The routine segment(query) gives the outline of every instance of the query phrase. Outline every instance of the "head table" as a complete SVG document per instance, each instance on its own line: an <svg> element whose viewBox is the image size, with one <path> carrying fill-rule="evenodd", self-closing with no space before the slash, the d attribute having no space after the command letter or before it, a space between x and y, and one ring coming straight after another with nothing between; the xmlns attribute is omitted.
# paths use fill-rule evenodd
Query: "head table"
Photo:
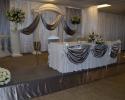
<svg viewBox="0 0 125 100"><path fill-rule="evenodd" d="M102 55L104 56L97 57L94 55L92 51L96 44L92 43L89 43L85 41L80 41L82 42L53 42L48 44L49 60L49 67L53 68L53 69L58 71L62 73L66 73L71 72L83 70L95 68L109 65L110 64L116 63L117 61L117 57L112 58L110 55L111 54L112 46L115 43L122 43L119 41L115 41L113 42L109 41L105 42L105 44L107 47L107 48L104 54ZM75 50L77 49L79 54L80 50L78 46L80 46L81 45L85 45L90 46L88 47L90 48L85 50L89 50L88 54L83 52L83 53L80 54L86 54L85 59L82 60L85 60L81 62L79 61L81 63L73 63L72 60L72 55L70 59L69 59L67 55L68 49L68 47L75 46L73 47L77 46ZM74 51L72 53L74 56ZM79 55L78 57L82 55L77 54ZM70 50L69 53L71 53ZM97 50L98 52L98 49Z"/></svg>

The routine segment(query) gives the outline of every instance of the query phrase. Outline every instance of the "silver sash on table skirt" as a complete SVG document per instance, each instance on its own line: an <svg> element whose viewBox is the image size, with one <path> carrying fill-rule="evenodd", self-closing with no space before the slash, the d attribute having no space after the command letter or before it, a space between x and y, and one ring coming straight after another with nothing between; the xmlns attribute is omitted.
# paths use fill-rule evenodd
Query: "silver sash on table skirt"
<svg viewBox="0 0 125 100"><path fill-rule="evenodd" d="M79 64L84 62L88 56L88 55L90 51L90 45L76 45L74 46L68 46L67 49L68 51L66 53L67 57L69 60L71 62L75 64Z"/></svg>

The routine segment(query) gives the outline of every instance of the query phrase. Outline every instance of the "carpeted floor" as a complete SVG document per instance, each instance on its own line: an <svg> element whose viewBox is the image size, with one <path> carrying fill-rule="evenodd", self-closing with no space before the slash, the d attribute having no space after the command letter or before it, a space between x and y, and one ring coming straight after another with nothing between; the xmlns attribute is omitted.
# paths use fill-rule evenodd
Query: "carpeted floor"
<svg viewBox="0 0 125 100"><path fill-rule="evenodd" d="M84 85L69 89L55 93L40 97L32 99L33 100L125 100L125 73L117 76L116 76L105 79L98 81L93 82L89 84Z"/></svg>

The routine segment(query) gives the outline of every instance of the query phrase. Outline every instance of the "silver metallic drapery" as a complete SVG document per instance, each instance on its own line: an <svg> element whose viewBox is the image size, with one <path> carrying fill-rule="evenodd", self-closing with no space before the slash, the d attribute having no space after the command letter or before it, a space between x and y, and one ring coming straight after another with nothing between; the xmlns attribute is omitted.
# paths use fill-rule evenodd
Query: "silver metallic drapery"
<svg viewBox="0 0 125 100"><path fill-rule="evenodd" d="M38 25L40 20L40 15L38 14L35 18L33 22L27 27L21 30L20 29L21 33L28 35L32 34L34 32Z"/></svg>
<svg viewBox="0 0 125 100"><path fill-rule="evenodd" d="M111 57L112 58L116 58L118 55L121 45L122 44L116 43L118 44L113 44L111 48L110 58Z"/></svg>
<svg viewBox="0 0 125 100"><path fill-rule="evenodd" d="M68 35L74 35L76 32L76 30L71 29L68 25L66 21L63 22L63 27L65 31Z"/></svg>
<svg viewBox="0 0 125 100"><path fill-rule="evenodd" d="M90 46L88 45L77 45L75 46L71 46L67 47L68 51L66 54L68 59L69 59L69 61L75 64L79 64L84 62L87 58L90 51Z"/></svg>
<svg viewBox="0 0 125 100"><path fill-rule="evenodd" d="M107 51L108 47L107 45L103 44L96 44L92 50L91 51L94 57L99 58L104 56Z"/></svg>

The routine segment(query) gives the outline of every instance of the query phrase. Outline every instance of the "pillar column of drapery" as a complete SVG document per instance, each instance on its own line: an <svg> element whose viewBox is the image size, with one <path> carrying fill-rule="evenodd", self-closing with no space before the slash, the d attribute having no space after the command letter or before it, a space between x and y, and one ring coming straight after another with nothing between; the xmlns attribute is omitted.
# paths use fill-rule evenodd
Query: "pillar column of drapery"
<svg viewBox="0 0 125 100"><path fill-rule="evenodd" d="M97 29L98 23L98 11L97 6L94 6L90 7L82 9L82 36L86 39L89 33L95 32L96 34L98 31L98 27Z"/></svg>
<svg viewBox="0 0 125 100"><path fill-rule="evenodd" d="M0 57L5 57L5 56L9 56L10 55L10 53L9 51L8 48L10 48L8 47L8 43L7 42L8 42L8 38L10 37L8 35L0 35ZM2 40L4 43L3 47L2 47ZM3 40L4 40L4 41Z"/></svg>
<svg viewBox="0 0 125 100"><path fill-rule="evenodd" d="M35 30L33 36L33 50L32 54L41 54L41 44L39 31L40 27L40 23L39 25L40 21L38 24L38 25ZM39 12L34 12L33 10L33 17L35 18L38 13Z"/></svg>
<svg viewBox="0 0 125 100"><path fill-rule="evenodd" d="M11 48L12 54L10 54L14 57L22 56L21 52L20 51L20 37L19 33L21 32L17 31L13 31L13 29L11 28L10 36L11 42ZM12 27L14 27L15 25L11 23Z"/></svg>
<svg viewBox="0 0 125 100"><path fill-rule="evenodd" d="M11 48L12 54L10 54L14 57L22 56L20 46L20 33L18 29L19 29L18 24L17 24L10 22L10 36L11 44ZM14 5L15 8L19 8L20 3L19 0L14 0L16 1L12 3L14 3L12 7L10 6L11 9ZM17 27L17 29L15 32L15 27ZM11 5L11 4L10 3L10 5Z"/></svg>

